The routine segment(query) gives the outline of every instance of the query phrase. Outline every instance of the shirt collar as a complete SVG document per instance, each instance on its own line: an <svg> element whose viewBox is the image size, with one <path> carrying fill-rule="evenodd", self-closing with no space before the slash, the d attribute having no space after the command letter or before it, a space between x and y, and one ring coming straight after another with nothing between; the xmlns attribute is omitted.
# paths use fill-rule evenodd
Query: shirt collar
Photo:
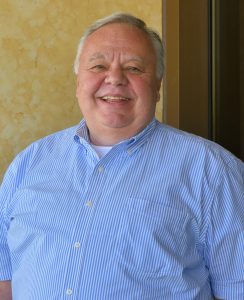
<svg viewBox="0 0 244 300"><path fill-rule="evenodd" d="M116 146L119 146L125 148L130 155L132 153L148 140L155 128L158 122L154 117L153 120L140 132L136 135L117 144ZM74 136L74 140L79 143L86 145L89 144L90 146L90 142L88 130L85 120L83 118L80 123L76 129Z"/></svg>
<svg viewBox="0 0 244 300"><path fill-rule="evenodd" d="M81 142L81 140L85 140L86 142L90 144L89 133L88 134L88 129L86 125L86 123L84 119L83 118L76 129L75 133L74 138L76 142Z"/></svg>

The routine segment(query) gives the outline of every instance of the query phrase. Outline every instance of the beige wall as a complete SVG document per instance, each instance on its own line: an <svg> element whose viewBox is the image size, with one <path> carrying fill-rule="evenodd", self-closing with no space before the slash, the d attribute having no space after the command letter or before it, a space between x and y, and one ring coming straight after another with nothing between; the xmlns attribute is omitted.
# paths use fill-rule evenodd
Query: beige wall
<svg viewBox="0 0 244 300"><path fill-rule="evenodd" d="M52 0L0 0L0 116L0 180L7 166L16 154L33 141L52 132L77 123L81 119L75 96L75 77L72 72L72 66L78 41L85 27L96 19L116 11L123 11L130 12L144 19L151 26L155 28L161 33L161 0L145 0L141 1L135 0L105 0L101 1L93 0L73 0L68 1ZM157 109L157 117L161 118L161 102Z"/></svg>

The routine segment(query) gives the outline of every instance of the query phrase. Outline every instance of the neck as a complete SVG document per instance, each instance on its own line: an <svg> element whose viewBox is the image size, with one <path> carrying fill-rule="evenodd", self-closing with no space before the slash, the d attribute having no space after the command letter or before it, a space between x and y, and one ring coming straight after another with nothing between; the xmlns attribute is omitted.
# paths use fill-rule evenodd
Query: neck
<svg viewBox="0 0 244 300"><path fill-rule="evenodd" d="M90 140L93 145L102 146L112 146L124 140L128 139L134 135L124 134L120 133L119 130L115 130L115 132L113 133L108 133L104 131L100 132L93 132L89 130L89 134Z"/></svg>
<svg viewBox="0 0 244 300"><path fill-rule="evenodd" d="M97 126L96 127L94 123L87 122L87 120L86 119L86 124L88 129L90 141L93 145L102 146L112 146L119 143L120 142L131 138L135 136L143 130L151 121L152 120L148 120L148 122L136 124L136 123L121 127L101 126L103 125Z"/></svg>
<svg viewBox="0 0 244 300"><path fill-rule="evenodd" d="M128 139L136 135L142 130L144 129L144 127L134 128L131 131L128 127L122 128L99 128L95 130L95 129L88 126L90 142L94 145L101 146L112 146L119 143L120 142Z"/></svg>

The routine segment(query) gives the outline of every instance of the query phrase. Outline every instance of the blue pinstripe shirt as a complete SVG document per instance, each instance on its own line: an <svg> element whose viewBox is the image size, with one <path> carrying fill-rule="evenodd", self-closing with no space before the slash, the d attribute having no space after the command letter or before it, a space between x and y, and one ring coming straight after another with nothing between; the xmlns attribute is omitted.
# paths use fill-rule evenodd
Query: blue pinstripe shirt
<svg viewBox="0 0 244 300"><path fill-rule="evenodd" d="M14 300L31 300L94 299L105 300L112 299L139 300L170 299L182 300L187 299L208 300L214 294L220 298L231 300L244 299L244 164L219 146L197 137L163 125L154 119L141 133L134 137L115 145L109 153L100 160L89 144L88 134L84 121L78 126L54 134L32 144L15 159L7 171L0 193L0 280L12 279Z"/></svg>

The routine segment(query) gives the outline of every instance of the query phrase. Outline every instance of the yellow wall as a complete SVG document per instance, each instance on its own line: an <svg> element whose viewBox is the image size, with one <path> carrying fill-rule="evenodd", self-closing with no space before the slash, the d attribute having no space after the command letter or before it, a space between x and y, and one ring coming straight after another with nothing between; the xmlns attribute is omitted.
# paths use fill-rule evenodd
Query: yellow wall
<svg viewBox="0 0 244 300"><path fill-rule="evenodd" d="M75 77L72 71L72 67L77 45L84 28L96 19L117 11L130 12L142 18L151 26L155 28L161 33L161 0L145 0L141 1L135 0L105 0L101 1L93 0L71 0L67 1L53 0L0 0L0 128L0 180L7 166L16 154L33 141L50 133L77 123L81 117L75 98ZM157 109L157 116L161 119L161 102Z"/></svg>

